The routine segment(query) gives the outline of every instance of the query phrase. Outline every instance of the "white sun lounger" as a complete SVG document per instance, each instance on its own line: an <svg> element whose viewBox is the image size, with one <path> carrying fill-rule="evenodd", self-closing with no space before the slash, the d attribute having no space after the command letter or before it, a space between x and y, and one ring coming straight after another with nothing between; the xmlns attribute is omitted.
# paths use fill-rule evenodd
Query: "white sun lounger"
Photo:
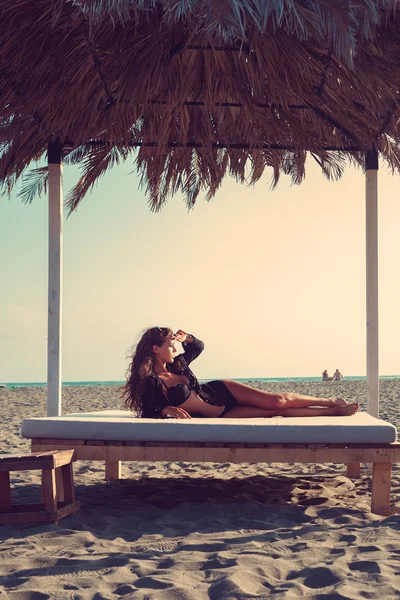
<svg viewBox="0 0 400 600"><path fill-rule="evenodd" d="M160 461L225 462L346 463L349 477L359 477L361 462L373 463L371 511L378 514L389 514L390 508L391 463L400 461L400 444L396 444L396 430L393 425L362 412L348 417L340 417L229 419L213 419L209 418L186 420L164 419L157 420L136 418L130 412L121 410L68 414L62 416L25 419L22 423L21 435L32 439L32 452L72 448L76 450L78 460L103 460L106 465L106 479L120 478L120 461Z"/></svg>

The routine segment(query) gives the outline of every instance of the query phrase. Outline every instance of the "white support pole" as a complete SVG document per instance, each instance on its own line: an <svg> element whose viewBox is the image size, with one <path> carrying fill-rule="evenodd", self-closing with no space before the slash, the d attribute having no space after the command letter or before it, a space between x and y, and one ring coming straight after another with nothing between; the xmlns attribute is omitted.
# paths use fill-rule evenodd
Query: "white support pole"
<svg viewBox="0 0 400 600"><path fill-rule="evenodd" d="M62 375L61 362L62 288L62 239L63 217L62 164L62 151L60 143L56 141L48 144L48 161L49 217L48 279L48 359L47 416L56 416L61 414L61 387Z"/></svg>
<svg viewBox="0 0 400 600"><path fill-rule="evenodd" d="M372 416L379 417L379 354L378 331L378 202L377 178L378 172L378 154L374 147L372 150L366 152L366 265L366 330L367 352L367 410Z"/></svg>

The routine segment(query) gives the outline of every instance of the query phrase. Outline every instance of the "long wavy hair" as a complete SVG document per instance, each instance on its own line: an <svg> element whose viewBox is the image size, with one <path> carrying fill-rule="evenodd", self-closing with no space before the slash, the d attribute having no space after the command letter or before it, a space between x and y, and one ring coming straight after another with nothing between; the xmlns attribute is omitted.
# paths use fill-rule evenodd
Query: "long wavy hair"
<svg viewBox="0 0 400 600"><path fill-rule="evenodd" d="M122 396L125 400L125 405L132 410L136 412L137 416L142 416L143 408L142 398L145 382L154 372L154 363L155 355L153 349L153 344L161 347L164 343L168 335L174 333L169 327L152 327L144 332L140 340L134 349L130 363L126 373L127 382L122 387Z"/></svg>

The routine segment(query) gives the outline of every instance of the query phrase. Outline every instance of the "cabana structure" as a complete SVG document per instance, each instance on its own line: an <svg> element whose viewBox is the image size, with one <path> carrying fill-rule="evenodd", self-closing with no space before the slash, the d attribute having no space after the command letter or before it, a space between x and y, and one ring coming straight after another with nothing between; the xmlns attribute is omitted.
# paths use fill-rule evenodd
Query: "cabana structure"
<svg viewBox="0 0 400 600"><path fill-rule="evenodd" d="M23 201L31 201L36 193L49 189L49 313L48 336L48 416L61 415L61 384L62 176L62 163L81 165L82 176L65 201L69 212L74 211L98 178L117 162L132 157L146 189L151 210L159 211L168 196L182 191L190 208L202 190L211 199L227 173L242 182L255 183L270 166L275 185L283 171L297 184L304 180L306 156L316 161L329 179L339 178L348 162L360 165L366 172L367 363L368 413L379 415L377 224L377 176L379 155L396 172L400 167L399 131L400 49L400 13L396 11L397 0L84 0L2 0L0 14L6 33L0 41L1 130L0 180L9 192L31 162L47 153L49 166L31 171L22 192Z"/></svg>

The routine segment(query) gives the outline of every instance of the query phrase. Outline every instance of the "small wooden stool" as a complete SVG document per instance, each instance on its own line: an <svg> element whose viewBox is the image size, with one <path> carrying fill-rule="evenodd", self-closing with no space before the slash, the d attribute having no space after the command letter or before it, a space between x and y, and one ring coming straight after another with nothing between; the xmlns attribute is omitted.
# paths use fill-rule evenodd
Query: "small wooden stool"
<svg viewBox="0 0 400 600"><path fill-rule="evenodd" d="M20 455L0 455L0 524L17 523L42 522L57 523L59 519L77 511L80 507L80 501L76 501L73 476L72 462L76 460L76 454L75 449L69 450L58 450ZM41 497L41 504L32 504L12 505L10 482L10 471L38 470L42 470Z"/></svg>

